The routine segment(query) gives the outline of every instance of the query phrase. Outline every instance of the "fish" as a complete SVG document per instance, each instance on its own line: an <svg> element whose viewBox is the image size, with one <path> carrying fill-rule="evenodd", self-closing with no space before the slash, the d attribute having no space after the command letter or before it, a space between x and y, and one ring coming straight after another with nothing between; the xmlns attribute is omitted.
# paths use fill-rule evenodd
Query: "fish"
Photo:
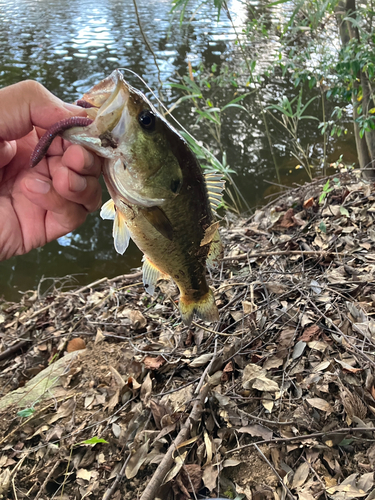
<svg viewBox="0 0 375 500"><path fill-rule="evenodd" d="M71 128L65 119L61 126L54 124L52 132L48 131L37 147L31 161L34 166L45 153L54 135L59 134L72 143L79 144L104 158L102 173L111 198L101 208L101 218L113 220L113 234L115 250L121 254L125 253L131 238L143 253L143 283L147 292L153 296L158 279L171 277L179 289L179 308L183 322L190 326L195 314L204 321L213 322L220 320L213 292L206 280L207 268L215 269L221 260L223 248L219 233L219 223L215 218L216 209L221 202L224 182L220 174L204 174L195 155L179 132L160 114L142 92L127 84L120 70L114 70L111 75L92 87L77 103L86 109L88 117L73 121Z"/></svg>

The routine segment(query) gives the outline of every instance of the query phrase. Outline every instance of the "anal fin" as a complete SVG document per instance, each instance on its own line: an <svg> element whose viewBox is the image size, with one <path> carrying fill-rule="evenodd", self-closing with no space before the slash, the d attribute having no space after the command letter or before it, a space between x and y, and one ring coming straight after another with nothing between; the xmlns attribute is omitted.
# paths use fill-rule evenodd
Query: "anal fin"
<svg viewBox="0 0 375 500"><path fill-rule="evenodd" d="M222 258L223 254L223 247L218 229L213 236L211 243L210 249L206 260L206 264L209 269L217 269Z"/></svg>
<svg viewBox="0 0 375 500"><path fill-rule="evenodd" d="M143 265L142 269L143 273L143 282L146 292L153 296L156 284L159 279L163 277L168 277L164 273L157 268L144 254L143 259Z"/></svg>

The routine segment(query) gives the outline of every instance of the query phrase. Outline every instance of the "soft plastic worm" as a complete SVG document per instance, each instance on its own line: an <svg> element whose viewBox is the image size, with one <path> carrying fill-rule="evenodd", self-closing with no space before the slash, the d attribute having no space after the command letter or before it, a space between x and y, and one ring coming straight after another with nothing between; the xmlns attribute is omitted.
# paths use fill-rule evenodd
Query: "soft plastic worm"
<svg viewBox="0 0 375 500"><path fill-rule="evenodd" d="M40 139L31 156L30 161L30 166L33 167L37 165L43 158L46 154L49 147L56 136L71 128L76 127L84 127L90 125L93 121L92 119L84 117L75 116L75 117L68 118L60 121L51 126L46 132Z"/></svg>
<svg viewBox="0 0 375 500"><path fill-rule="evenodd" d="M94 105L88 102L83 99L78 99L75 104L83 108L90 108L95 107Z"/></svg>

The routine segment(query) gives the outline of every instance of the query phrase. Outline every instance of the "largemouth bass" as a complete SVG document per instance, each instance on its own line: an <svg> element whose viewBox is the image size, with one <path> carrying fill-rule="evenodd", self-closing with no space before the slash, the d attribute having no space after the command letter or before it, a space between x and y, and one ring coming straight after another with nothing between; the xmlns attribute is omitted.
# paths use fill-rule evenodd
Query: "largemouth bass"
<svg viewBox="0 0 375 500"><path fill-rule="evenodd" d="M222 252L222 247L218 231L218 222L214 222L214 210L220 202L224 184L219 175L212 174L205 177L195 156L179 133L161 116L143 94L129 85L124 79L121 72L117 70L82 96L79 104L84 106L91 121L85 118L69 127L69 123L56 124L53 133L58 133L71 142L86 147L104 158L103 174L111 199L102 206L101 215L103 219L113 219L113 233L115 249L123 255L131 238L143 253L143 282L148 293L153 294L158 278L171 277L178 286L180 293L179 307L184 324L190 325L195 312L204 321L217 321L219 317L213 293L206 282L206 267L216 267ZM47 147L42 141L32 161L36 164Z"/></svg>

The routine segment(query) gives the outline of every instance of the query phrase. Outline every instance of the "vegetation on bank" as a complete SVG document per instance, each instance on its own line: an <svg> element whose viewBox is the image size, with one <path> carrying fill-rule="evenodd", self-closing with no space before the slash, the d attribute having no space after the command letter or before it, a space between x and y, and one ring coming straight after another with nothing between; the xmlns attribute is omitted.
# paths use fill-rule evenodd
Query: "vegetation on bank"
<svg viewBox="0 0 375 500"><path fill-rule="evenodd" d="M190 65L181 82L172 85L184 92L185 96L178 100L174 107L189 98L195 110L197 122L203 121L211 136L215 152L220 160L214 159L202 148L200 153L210 167L220 170L228 177L232 172L226 161L226 156L222 144L221 129L223 118L230 108L238 108L237 120L245 121L257 110L273 159L277 176L280 180L279 167L275 153L275 144L272 131L281 129L285 136L285 147L312 179L316 173L325 175L327 164L327 146L331 137L346 135L349 126L354 128L359 166L366 177L375 177L375 114L374 91L375 59L374 9L373 2L362 2L354 0L280 0L260 3L255 7L247 2L245 26L240 30L224 0L213 0L219 16L228 16L236 36L236 64L213 65L210 69L200 65ZM307 120L313 134L321 144L318 156L313 146L301 140L300 130L301 122ZM194 24L194 12L189 12L189 0L174 0L172 12L179 12L180 20L188 18ZM287 82L282 93L265 97L270 83L275 79ZM228 102L224 103L217 98L218 88L232 89ZM295 98L290 98L290 84L294 87ZM306 93L313 96L305 99ZM248 127L248 135L253 133Z"/></svg>

